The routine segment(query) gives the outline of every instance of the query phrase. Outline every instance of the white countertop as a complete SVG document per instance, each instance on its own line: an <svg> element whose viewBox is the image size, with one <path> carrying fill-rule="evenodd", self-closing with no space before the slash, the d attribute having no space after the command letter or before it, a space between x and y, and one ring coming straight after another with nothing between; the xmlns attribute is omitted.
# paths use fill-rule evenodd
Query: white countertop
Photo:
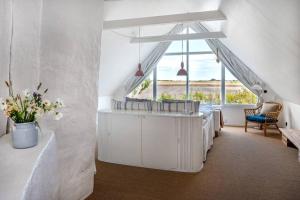
<svg viewBox="0 0 300 200"><path fill-rule="evenodd" d="M7 200L15 200L28 199L27 191L35 181L31 180L36 168L39 164L41 157L50 144L54 142L54 133L51 131L44 131L41 135L39 132L39 138L38 145L34 147L26 149L16 149L12 147L11 140L11 135L5 135L2 137L0 137L0 199ZM36 186L35 189L38 191L40 186Z"/></svg>
<svg viewBox="0 0 300 200"><path fill-rule="evenodd" d="M104 113L121 114L135 115L139 115L144 116L144 115L153 116L158 116L175 117L202 117L203 115L203 113L194 113L188 114L190 113L174 112L163 112L147 111L129 110L99 110L100 113Z"/></svg>

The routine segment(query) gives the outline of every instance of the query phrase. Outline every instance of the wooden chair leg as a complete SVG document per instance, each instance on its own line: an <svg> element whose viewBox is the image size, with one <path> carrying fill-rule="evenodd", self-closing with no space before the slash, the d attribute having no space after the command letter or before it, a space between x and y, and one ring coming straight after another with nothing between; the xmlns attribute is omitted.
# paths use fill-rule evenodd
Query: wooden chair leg
<svg viewBox="0 0 300 200"><path fill-rule="evenodd" d="M267 125L264 125L264 136L267 136Z"/></svg>
<svg viewBox="0 0 300 200"><path fill-rule="evenodd" d="M276 127L280 134L282 134L277 124L275 124Z"/></svg>
<svg viewBox="0 0 300 200"><path fill-rule="evenodd" d="M248 123L246 119L245 124L245 132L247 132L247 125Z"/></svg>

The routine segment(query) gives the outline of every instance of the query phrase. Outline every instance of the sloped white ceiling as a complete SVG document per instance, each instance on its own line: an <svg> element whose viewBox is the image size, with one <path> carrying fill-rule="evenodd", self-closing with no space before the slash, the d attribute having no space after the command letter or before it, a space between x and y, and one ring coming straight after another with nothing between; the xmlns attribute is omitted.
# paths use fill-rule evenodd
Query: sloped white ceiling
<svg viewBox="0 0 300 200"><path fill-rule="evenodd" d="M261 78L283 99L300 104L300 14L300 0L263 0L243 0L239 1L233 0L226 0L221 3L220 8L227 17L227 21L223 23L223 30L228 38L222 41Z"/></svg>
<svg viewBox="0 0 300 200"><path fill-rule="evenodd" d="M105 11L104 15L106 20L128 18L163 15L181 13L221 9L228 19L224 22L215 24L211 22L205 24L211 29L218 29L220 24L228 38L222 40L227 46L230 49L238 56L283 99L300 104L300 19L300 0L263 0L222 0L165 0L161 1L157 0L148 1L134 0L124 0L105 3ZM110 31L104 31L103 36L102 55L100 73L100 96L110 96L122 84L126 77L132 75L135 69L137 61L137 47L129 43L129 39L120 36ZM146 27L145 34L162 34L168 31L171 27L164 26L159 28ZM143 57L152 50L155 44L149 44L143 46ZM117 30L118 32L136 35L137 27L125 30Z"/></svg>
<svg viewBox="0 0 300 200"><path fill-rule="evenodd" d="M111 96L126 79L129 76L133 75L137 69L138 61L138 44L130 44L130 38L126 36L136 36L139 29L135 28L131 29L113 30L115 31L107 30L102 32L101 58L100 61L99 88L99 92L100 96ZM155 43L150 43L146 44L141 44L141 60L145 58L155 46ZM144 32L144 30L141 31Z"/></svg>

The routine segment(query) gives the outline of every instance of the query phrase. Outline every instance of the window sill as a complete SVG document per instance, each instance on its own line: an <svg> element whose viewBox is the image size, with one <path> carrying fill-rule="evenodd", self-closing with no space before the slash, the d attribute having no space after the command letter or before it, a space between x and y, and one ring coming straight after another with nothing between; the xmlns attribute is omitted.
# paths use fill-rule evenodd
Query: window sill
<svg viewBox="0 0 300 200"><path fill-rule="evenodd" d="M250 107L248 108L256 107L256 104L225 104L221 106L224 107L238 107L245 108Z"/></svg>

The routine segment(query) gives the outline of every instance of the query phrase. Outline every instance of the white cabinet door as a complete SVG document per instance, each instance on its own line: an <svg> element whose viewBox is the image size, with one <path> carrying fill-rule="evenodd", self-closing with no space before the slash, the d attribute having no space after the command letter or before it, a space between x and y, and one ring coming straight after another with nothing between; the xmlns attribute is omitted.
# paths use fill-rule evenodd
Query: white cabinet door
<svg viewBox="0 0 300 200"><path fill-rule="evenodd" d="M109 135L111 128L111 114L101 113L99 115L98 128L99 126L98 144L98 158L99 160L108 162L109 160L110 155L109 148Z"/></svg>
<svg viewBox="0 0 300 200"><path fill-rule="evenodd" d="M109 146L110 156L110 161L114 163L124 164L137 166L141 166L141 117L133 115L113 114L111 120L110 144Z"/></svg>
<svg viewBox="0 0 300 200"><path fill-rule="evenodd" d="M142 117L142 162L143 166L151 168L164 169L168 170L169 169L177 169L177 134L175 130L175 118L171 117L147 116Z"/></svg>

